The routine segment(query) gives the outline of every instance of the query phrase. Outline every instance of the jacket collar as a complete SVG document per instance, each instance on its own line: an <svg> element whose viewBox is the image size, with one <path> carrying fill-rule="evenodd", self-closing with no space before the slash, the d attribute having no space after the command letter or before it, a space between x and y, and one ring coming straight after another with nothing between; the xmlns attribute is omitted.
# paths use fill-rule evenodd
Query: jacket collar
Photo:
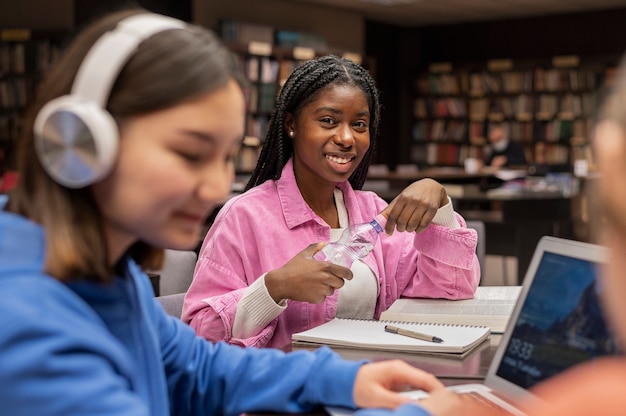
<svg viewBox="0 0 626 416"><path fill-rule="evenodd" d="M308 205L303 198L297 185L293 168L293 158L290 158L283 169L280 178L275 181L278 196L287 226L291 229L296 227L309 221L314 221L325 227L329 227ZM349 217L354 216L353 203L355 197L354 192L348 181L344 181L337 184L337 187L343 192L344 200Z"/></svg>

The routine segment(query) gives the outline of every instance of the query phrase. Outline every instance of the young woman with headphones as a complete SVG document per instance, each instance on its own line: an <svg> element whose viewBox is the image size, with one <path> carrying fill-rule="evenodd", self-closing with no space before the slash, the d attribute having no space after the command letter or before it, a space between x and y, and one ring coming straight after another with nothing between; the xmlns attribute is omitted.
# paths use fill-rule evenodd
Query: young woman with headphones
<svg viewBox="0 0 626 416"><path fill-rule="evenodd" d="M196 245L206 217L228 195L234 172L230 156L239 146L243 133L245 103L237 72L229 54L209 31L177 20L140 11L126 12L106 16L82 30L41 86L28 131L18 154L20 180L0 214L0 398L3 413L14 415L93 415L238 414L254 411L302 412L323 404L351 407L395 407L407 400L392 390L408 386L436 391L440 402L449 397L435 377L398 360L368 364L344 361L328 349L287 354L277 350L248 349L207 342L176 318L167 315L154 297L149 280L141 269L159 267L164 248L187 249ZM432 399L421 408L437 409L439 401Z"/></svg>

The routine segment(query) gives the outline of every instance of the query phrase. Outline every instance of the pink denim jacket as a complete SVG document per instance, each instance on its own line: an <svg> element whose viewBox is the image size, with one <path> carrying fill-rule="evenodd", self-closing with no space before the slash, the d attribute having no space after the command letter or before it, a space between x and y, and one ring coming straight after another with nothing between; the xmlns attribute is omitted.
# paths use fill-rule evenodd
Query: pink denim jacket
<svg viewBox="0 0 626 416"><path fill-rule="evenodd" d="M205 238L196 267L192 284L185 298L182 319L191 325L199 335L213 341L224 340L232 344L261 347L283 347L290 344L292 334L321 324L333 318L337 308L338 291L320 304L312 304L290 300L286 309L257 335L246 339L234 339L231 334L238 303L247 287L264 273L281 267L298 253L312 243L330 240L330 228L305 202L297 188L291 159L284 168L280 179L268 181L228 201L221 210ZM363 260L372 270L379 282L379 295L375 311L375 319L400 296L456 299L471 298L478 284L480 276L479 264L475 254L477 239L475 230L466 228L464 220L456 213L461 228L453 229L432 224L422 233L394 232L390 237L383 233L372 251ZM373 192L355 191L347 181L336 185L342 190L350 223L368 222L388 204Z"/></svg>

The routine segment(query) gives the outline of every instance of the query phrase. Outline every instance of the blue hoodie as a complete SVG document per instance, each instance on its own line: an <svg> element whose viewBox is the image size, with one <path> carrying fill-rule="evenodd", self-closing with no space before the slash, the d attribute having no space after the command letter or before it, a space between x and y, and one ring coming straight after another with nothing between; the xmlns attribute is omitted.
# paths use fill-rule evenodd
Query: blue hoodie
<svg viewBox="0 0 626 416"><path fill-rule="evenodd" d="M16 215L0 211L0 413L14 415L165 415L169 414L236 415L250 411L292 412L308 411L320 404L353 407L353 385L360 363L345 361L325 347L313 353L302 351L286 354L278 350L235 347L222 343L212 344L199 337L186 325L165 313L154 297L149 279L131 259L122 259L112 283L106 285L85 281L65 284L44 273L45 235L41 226Z"/></svg>

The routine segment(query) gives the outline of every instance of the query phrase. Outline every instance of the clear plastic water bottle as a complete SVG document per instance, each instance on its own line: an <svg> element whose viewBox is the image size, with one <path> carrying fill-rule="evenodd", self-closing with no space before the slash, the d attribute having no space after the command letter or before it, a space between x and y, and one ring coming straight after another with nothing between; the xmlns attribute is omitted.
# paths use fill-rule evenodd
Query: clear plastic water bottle
<svg viewBox="0 0 626 416"><path fill-rule="evenodd" d="M328 243L324 248L316 253L313 257L318 260L325 261L329 261L335 264L350 268L354 261L364 257L372 250L380 232L382 232L386 223L386 219L383 215L379 214L369 223L354 224L344 230L340 238L335 242Z"/></svg>

